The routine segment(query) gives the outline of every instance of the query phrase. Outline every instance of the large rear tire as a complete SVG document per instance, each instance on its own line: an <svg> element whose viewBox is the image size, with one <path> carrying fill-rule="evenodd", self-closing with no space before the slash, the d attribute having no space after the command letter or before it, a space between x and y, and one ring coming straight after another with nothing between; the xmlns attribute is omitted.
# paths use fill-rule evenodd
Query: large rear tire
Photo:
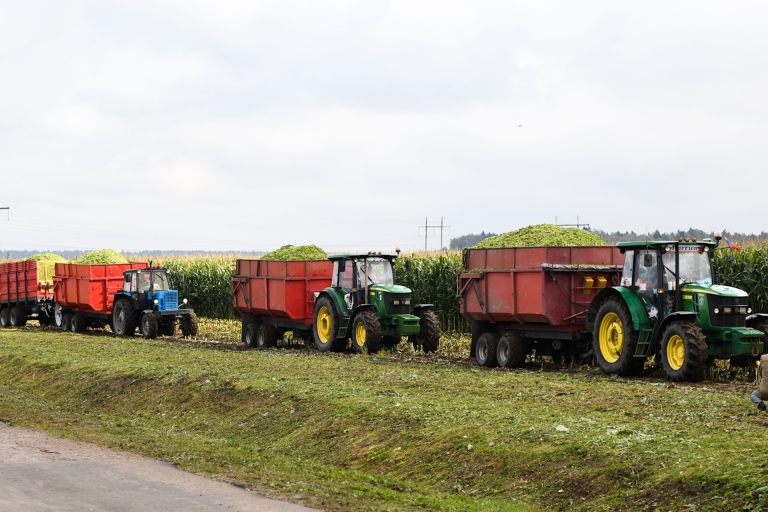
<svg viewBox="0 0 768 512"><path fill-rule="evenodd" d="M338 313L331 299L325 296L318 298L315 306L313 318L313 331L315 343L319 351L326 352L333 350L335 345L338 343L336 339L339 327L339 320Z"/></svg>
<svg viewBox="0 0 768 512"><path fill-rule="evenodd" d="M141 323L141 332L142 336L146 339L153 339L157 337L158 333L158 322L156 317L154 313L150 312L142 314Z"/></svg>
<svg viewBox="0 0 768 512"><path fill-rule="evenodd" d="M506 333L499 339L496 352L497 361L499 366L509 368L518 367L522 367L525 362L527 348L523 339L518 333Z"/></svg>
<svg viewBox="0 0 768 512"><path fill-rule="evenodd" d="M381 326L379 319L375 311L367 310L357 314L353 322L352 333L352 346L355 353L362 353L366 351L371 354L379 351L382 343Z"/></svg>
<svg viewBox="0 0 768 512"><path fill-rule="evenodd" d="M117 299L113 307L113 331L119 336L133 336L136 328L136 321L134 308L130 299L123 297L124 298Z"/></svg>
<svg viewBox="0 0 768 512"><path fill-rule="evenodd" d="M424 310L414 314L420 318L420 333L416 336L409 336L409 339L413 345L415 350L423 349L424 353L432 353L438 350L441 332L438 317L432 310Z"/></svg>
<svg viewBox="0 0 768 512"><path fill-rule="evenodd" d="M9 316L10 324L13 327L21 327L25 326L27 322L27 318L24 309L19 306L11 308Z"/></svg>
<svg viewBox="0 0 768 512"><path fill-rule="evenodd" d="M499 339L499 335L492 332L485 332L478 339L476 350L476 360L479 365L489 367L489 368L497 366L497 346Z"/></svg>
<svg viewBox="0 0 768 512"><path fill-rule="evenodd" d="M662 365L668 379L676 382L689 381L693 382L703 380L705 373L708 356L706 339L701 329L696 324L689 322L673 322L667 326L662 337L661 347Z"/></svg>
<svg viewBox="0 0 768 512"><path fill-rule="evenodd" d="M598 365L605 373L625 376L638 374L642 370L645 359L634 357L638 339L638 335L633 327L631 315L623 301L617 298L609 298L600 307L597 314L593 335L593 344L595 356Z"/></svg>

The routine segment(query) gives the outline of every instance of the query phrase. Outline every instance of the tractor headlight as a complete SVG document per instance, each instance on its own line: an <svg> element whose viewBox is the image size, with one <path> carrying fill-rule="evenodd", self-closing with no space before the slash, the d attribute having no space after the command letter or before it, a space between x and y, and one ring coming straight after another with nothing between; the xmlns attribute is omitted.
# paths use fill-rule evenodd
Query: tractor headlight
<svg viewBox="0 0 768 512"><path fill-rule="evenodd" d="M752 313L752 309L751 308L747 308L747 314L751 314Z"/></svg>
<svg viewBox="0 0 768 512"><path fill-rule="evenodd" d="M153 301L155 305L159 304L159 303L158 299L154 299L154 301Z"/></svg>
<svg viewBox="0 0 768 512"><path fill-rule="evenodd" d="M185 297L182 302L182 303L186 305L188 302L188 301Z"/></svg>
<svg viewBox="0 0 768 512"><path fill-rule="evenodd" d="M398 300L393 300L393 305L400 305L400 301Z"/></svg>
<svg viewBox="0 0 768 512"><path fill-rule="evenodd" d="M411 303L410 299L407 299L403 301L403 304L408 305L412 304Z"/></svg>
<svg viewBox="0 0 768 512"><path fill-rule="evenodd" d="M730 307L724 307L723 310L724 314L728 314L732 313L732 308Z"/></svg>
<svg viewBox="0 0 768 512"><path fill-rule="evenodd" d="M714 308L713 312L716 314L719 314L720 312L719 308Z"/></svg>

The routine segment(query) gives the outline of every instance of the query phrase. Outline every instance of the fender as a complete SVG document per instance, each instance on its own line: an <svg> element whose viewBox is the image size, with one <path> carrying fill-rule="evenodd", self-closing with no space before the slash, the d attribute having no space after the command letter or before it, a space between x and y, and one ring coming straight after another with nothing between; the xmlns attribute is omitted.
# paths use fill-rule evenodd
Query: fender
<svg viewBox="0 0 768 512"><path fill-rule="evenodd" d="M634 291L626 287L613 287L601 290L593 300L587 312L586 326L589 332L593 332L594 324L598 310L604 301L612 297L621 297L628 308L632 319L633 327L636 331L645 330L651 330L652 328L644 303Z"/></svg>
<svg viewBox="0 0 768 512"><path fill-rule="evenodd" d="M432 309L434 307L433 304L418 304L412 306L412 314L416 316L419 316L415 314L419 311Z"/></svg>
<svg viewBox="0 0 768 512"><path fill-rule="evenodd" d="M663 332L670 323L683 320L692 320L695 324L698 316L696 312L683 311L679 311L668 314L661 322L658 322L653 331L652 336L652 340L654 343L660 341Z"/></svg>
<svg viewBox="0 0 768 512"><path fill-rule="evenodd" d="M760 321L764 321L768 322L768 314L762 313L754 313L756 314L748 315L746 318L746 325L749 326Z"/></svg>

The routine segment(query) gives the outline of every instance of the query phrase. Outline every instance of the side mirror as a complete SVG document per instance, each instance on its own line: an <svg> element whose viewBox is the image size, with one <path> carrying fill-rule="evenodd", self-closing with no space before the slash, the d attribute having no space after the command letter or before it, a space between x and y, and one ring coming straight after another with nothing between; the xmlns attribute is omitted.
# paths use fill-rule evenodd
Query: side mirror
<svg viewBox="0 0 768 512"><path fill-rule="evenodd" d="M338 261L338 268L339 272L345 272L346 266L346 260L342 259Z"/></svg>
<svg viewBox="0 0 768 512"><path fill-rule="evenodd" d="M729 253L727 256L727 262L726 260L727 266L728 268L732 268L734 264L735 260L733 254Z"/></svg>
<svg viewBox="0 0 768 512"><path fill-rule="evenodd" d="M405 270L406 272L410 272L411 270L411 260L407 259L405 261Z"/></svg>
<svg viewBox="0 0 768 512"><path fill-rule="evenodd" d="M649 253L645 253L643 259L643 266L647 268L648 267L652 267L653 265L653 259L652 254Z"/></svg>

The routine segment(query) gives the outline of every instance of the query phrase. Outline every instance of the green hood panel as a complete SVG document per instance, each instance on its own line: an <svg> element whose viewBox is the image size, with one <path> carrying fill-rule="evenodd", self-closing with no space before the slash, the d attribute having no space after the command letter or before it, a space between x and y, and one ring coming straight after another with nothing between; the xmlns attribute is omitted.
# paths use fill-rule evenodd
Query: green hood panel
<svg viewBox="0 0 768 512"><path fill-rule="evenodd" d="M699 293L722 296L723 297L747 297L748 293L740 289L733 287L721 285L710 285L686 284L680 289L684 293Z"/></svg>
<svg viewBox="0 0 768 512"><path fill-rule="evenodd" d="M411 289L407 287L400 285L371 285L369 288L369 292L384 292L405 294L406 293L411 293Z"/></svg>

